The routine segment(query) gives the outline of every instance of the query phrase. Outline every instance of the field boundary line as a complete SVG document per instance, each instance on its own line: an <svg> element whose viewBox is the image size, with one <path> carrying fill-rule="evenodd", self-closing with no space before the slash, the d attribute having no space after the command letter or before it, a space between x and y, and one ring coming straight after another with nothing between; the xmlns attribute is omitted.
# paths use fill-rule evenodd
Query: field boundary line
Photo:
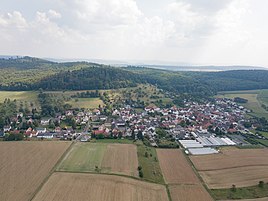
<svg viewBox="0 0 268 201"><path fill-rule="evenodd" d="M74 140L70 145L65 151L62 155L58 160L54 166L52 168L47 176L46 176L42 182L34 192L29 200L30 201L31 201L35 198L38 193L47 182L54 172L56 172L56 169L59 164L71 149L74 143Z"/></svg>
<svg viewBox="0 0 268 201"><path fill-rule="evenodd" d="M160 183L144 179L140 179L139 177L135 177L133 176L120 174L112 173L101 173L88 171L88 172L72 171L64 171L56 170L53 172L60 173L67 173L82 174L87 174L102 175L107 175L116 176L128 178L140 181L149 183L156 184L164 186L168 185L166 184Z"/></svg>
<svg viewBox="0 0 268 201"><path fill-rule="evenodd" d="M243 165L234 167L226 168L212 169L202 170L198 170L197 168L197 171L202 172L218 171L225 170L237 169L247 167L268 167L268 163L267 165L262 164L258 165L249 165L241 166Z"/></svg>
<svg viewBox="0 0 268 201"><path fill-rule="evenodd" d="M200 183L210 195L213 200L216 200L212 194L211 191L207 186L205 182L201 176L198 171L195 167L193 163L190 159L188 155L187 156L183 150L182 151L184 156L192 168L192 169L198 178L200 182Z"/></svg>

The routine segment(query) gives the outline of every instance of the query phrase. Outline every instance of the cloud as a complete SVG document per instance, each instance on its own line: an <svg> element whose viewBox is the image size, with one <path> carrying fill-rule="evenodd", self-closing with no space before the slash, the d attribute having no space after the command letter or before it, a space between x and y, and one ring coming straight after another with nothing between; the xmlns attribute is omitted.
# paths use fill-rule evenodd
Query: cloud
<svg viewBox="0 0 268 201"><path fill-rule="evenodd" d="M19 29L22 29L27 28L28 24L27 24L26 20L19 11L12 11L14 12L10 13L9 12L4 15L0 15L0 26L4 27L11 26L15 27Z"/></svg>

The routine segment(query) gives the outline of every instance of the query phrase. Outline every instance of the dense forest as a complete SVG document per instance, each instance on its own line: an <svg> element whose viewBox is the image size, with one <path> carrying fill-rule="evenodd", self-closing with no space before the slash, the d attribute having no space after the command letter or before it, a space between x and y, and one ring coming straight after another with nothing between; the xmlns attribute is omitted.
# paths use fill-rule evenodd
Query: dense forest
<svg viewBox="0 0 268 201"><path fill-rule="evenodd" d="M148 83L170 92L202 97L207 97L214 94L219 91L243 90L260 89L268 88L268 71L264 70L239 70L215 72L180 72L147 68L141 67L130 67L119 68L85 62L57 63L35 58L27 57L22 58L8 59L0 59L0 90L37 90L41 89L46 90L87 90L110 89L122 88L135 86L140 83Z"/></svg>

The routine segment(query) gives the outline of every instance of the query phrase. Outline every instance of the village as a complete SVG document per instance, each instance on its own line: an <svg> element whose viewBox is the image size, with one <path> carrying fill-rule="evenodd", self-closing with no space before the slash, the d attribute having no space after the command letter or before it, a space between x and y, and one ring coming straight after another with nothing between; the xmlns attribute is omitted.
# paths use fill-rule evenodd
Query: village
<svg viewBox="0 0 268 201"><path fill-rule="evenodd" d="M63 114L59 114L54 118L41 118L36 127L31 125L36 125L36 121L30 116L24 117L24 113L18 113L16 118L12 118L15 122L10 125L6 125L0 135L3 139L7 135L17 135L22 132L26 140L51 140L55 139L66 140L73 140L85 142L95 139L120 139L143 140L146 145L163 148L176 148L182 146L187 154L207 154L218 153L217 148L221 146L250 145L245 136L252 135L251 131L243 125L248 121L244 116L250 111L234 102L230 99L225 98L221 99L217 98L212 102L201 104L194 102L185 102L185 107L180 108L174 106L170 108L161 108L154 106L149 106L138 112L128 104L122 108L114 109L111 116L104 115L102 107L92 110L81 110L83 111L68 110ZM19 125L21 120L27 124L23 126L25 130L10 126L13 125ZM258 138L265 138L261 136L254 136Z"/></svg>

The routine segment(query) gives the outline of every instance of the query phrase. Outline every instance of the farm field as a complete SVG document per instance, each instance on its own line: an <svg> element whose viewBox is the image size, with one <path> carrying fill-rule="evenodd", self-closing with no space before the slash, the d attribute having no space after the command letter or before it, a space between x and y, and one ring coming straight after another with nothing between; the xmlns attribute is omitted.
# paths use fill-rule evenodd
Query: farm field
<svg viewBox="0 0 268 201"><path fill-rule="evenodd" d="M213 200L209 194L206 190L202 185L171 185L169 188L170 193L172 198L172 201L194 201L198 199L198 201L211 201Z"/></svg>
<svg viewBox="0 0 268 201"><path fill-rule="evenodd" d="M127 144L119 144L97 143L76 143L70 152L61 163L57 169L59 171L84 172L95 172L108 173L123 174L131 176L137 176L138 159L137 158L137 150L135 145Z"/></svg>
<svg viewBox="0 0 268 201"><path fill-rule="evenodd" d="M0 153L1 151L0 160L0 183L1 187L0 190L1 200L8 201L13 201L18 200L23 201L27 201L31 199L35 192L50 173L56 164L63 154L71 144L70 142L51 142L46 141L42 142L0 142Z"/></svg>
<svg viewBox="0 0 268 201"><path fill-rule="evenodd" d="M177 149L157 149L157 153L162 171L164 176L165 181L168 185L169 190L172 201L196 201L198 196L198 200L203 201L211 201L213 200L209 194L204 187L192 168L181 150Z"/></svg>
<svg viewBox="0 0 268 201"><path fill-rule="evenodd" d="M160 164L164 177L166 183L169 184L196 184L200 183L198 178L195 174L192 168L181 151L182 150L174 149L157 149L157 153Z"/></svg>
<svg viewBox="0 0 268 201"><path fill-rule="evenodd" d="M268 149L223 149L221 154L213 155L195 156L191 156L190 158L198 171L209 188L217 189L224 188L230 188L233 184L239 187L243 187L257 185L259 181L264 180L262 181L268 182L268 159L267 157L268 153Z"/></svg>
<svg viewBox="0 0 268 201"><path fill-rule="evenodd" d="M224 201L231 200L239 200L237 199L244 201L267 201L268 199L268 184L265 184L261 187L257 186L259 185L249 187L235 188L235 191L230 189L231 188L221 189L215 189L211 190L212 195L213 195L216 200L226 200Z"/></svg>
<svg viewBox="0 0 268 201"><path fill-rule="evenodd" d="M129 178L116 176L112 175L103 175L76 173L60 173L58 172L53 174L36 196L32 201L49 201L53 200L62 201L85 200L108 201L169 201L165 186L144 182Z"/></svg>
<svg viewBox="0 0 268 201"><path fill-rule="evenodd" d="M261 107L262 104L268 105L268 90L250 90L248 91L238 91L222 92L218 93L217 97L224 98L229 98L234 99L232 98L238 97L243 98L248 100L248 102L244 104L240 104L247 108L253 111L252 112L251 114L258 117L263 117L268 118L268 111Z"/></svg>

